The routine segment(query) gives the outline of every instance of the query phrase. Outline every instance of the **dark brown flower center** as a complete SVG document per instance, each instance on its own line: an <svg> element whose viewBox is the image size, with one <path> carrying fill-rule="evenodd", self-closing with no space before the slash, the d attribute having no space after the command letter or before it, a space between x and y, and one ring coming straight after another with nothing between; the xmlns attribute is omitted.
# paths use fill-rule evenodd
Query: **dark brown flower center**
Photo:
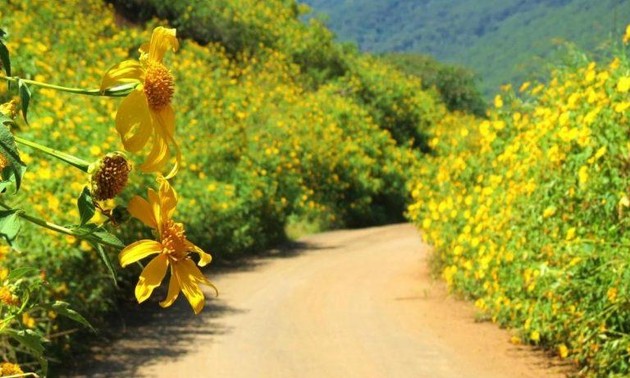
<svg viewBox="0 0 630 378"><path fill-rule="evenodd" d="M127 184L129 174L131 166L124 155L120 153L109 153L98 162L96 169L91 175L92 196L97 200L105 200L113 198L123 190Z"/></svg>

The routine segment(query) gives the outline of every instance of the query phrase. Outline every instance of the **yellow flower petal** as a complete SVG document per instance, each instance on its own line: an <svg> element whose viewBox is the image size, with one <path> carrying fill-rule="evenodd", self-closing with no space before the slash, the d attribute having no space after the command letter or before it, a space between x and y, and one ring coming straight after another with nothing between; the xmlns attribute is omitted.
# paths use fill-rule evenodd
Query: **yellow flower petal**
<svg viewBox="0 0 630 378"><path fill-rule="evenodd" d="M158 111L150 111L153 121L154 132L152 141L153 146L151 151L143 163L138 168L144 172L154 172L161 171L171 157L169 143L173 144L178 148L174 140L175 116L172 107L169 105ZM178 149L178 163L181 156ZM172 172L167 176L170 177L175 176Z"/></svg>
<svg viewBox="0 0 630 378"><path fill-rule="evenodd" d="M198 254L200 258L200 259L197 265L201 267L205 266L211 262L212 261L212 257L210 254L205 252L200 248L191 242L187 240L186 241L186 247L190 250Z"/></svg>
<svg viewBox="0 0 630 378"><path fill-rule="evenodd" d="M159 197L161 201L161 208L164 215L171 219L175 211L178 200L177 195L174 189L164 177L159 177L158 182L160 183L159 192Z"/></svg>
<svg viewBox="0 0 630 378"><path fill-rule="evenodd" d="M150 297L154 289L160 285L165 275L169 260L167 256L163 254L161 254L149 262L143 270L141 274L137 285L135 289L135 296L139 303L141 303Z"/></svg>
<svg viewBox="0 0 630 378"><path fill-rule="evenodd" d="M152 207L146 200L139 196L134 196L128 203L127 209L130 215L138 219L146 225L152 228L156 229L158 228L156 219L155 218Z"/></svg>
<svg viewBox="0 0 630 378"><path fill-rule="evenodd" d="M147 172L157 172L161 171L168 161L170 155L168 145L164 139L160 137L156 134L154 134L153 145L151 151L142 164L138 167L140 171Z"/></svg>
<svg viewBox="0 0 630 378"><path fill-rule="evenodd" d="M195 314L199 314L203 308L205 303L205 298L199 286L201 284L205 284L211 286L215 291L218 294L216 287L211 282L206 279L197 267L192 260L186 259L188 260L179 261L173 265L175 276L177 277L182 291L191 305Z"/></svg>
<svg viewBox="0 0 630 378"><path fill-rule="evenodd" d="M151 240L140 240L129 245L122 250L119 255L119 259L120 263L123 268L130 264L138 261L148 256L161 252L162 246L159 242Z"/></svg>
<svg viewBox="0 0 630 378"><path fill-rule="evenodd" d="M107 89L124 84L137 82L139 83L144 81L144 70L142 66L139 62L132 60L127 60L116 65L109 69L104 76L100 87L101 91Z"/></svg>
<svg viewBox="0 0 630 378"><path fill-rule="evenodd" d="M138 89L131 92L121 103L116 116L116 128L121 137L124 146L126 150L135 153L142 149L147 143L153 131L153 119L147 103L147 99L142 89Z"/></svg>
<svg viewBox="0 0 630 378"><path fill-rule="evenodd" d="M151 207L153 215L157 222L157 226L158 234L161 235L163 226L168 220L168 218L162 216L161 205L161 201L157 192L150 188L148 191L148 201Z"/></svg>
<svg viewBox="0 0 630 378"><path fill-rule="evenodd" d="M178 145L175 141L176 140L172 140L173 147L175 150L176 156L176 160L171 170L164 178L169 179L173 177L177 174L182 160L182 156L181 151Z"/></svg>
<svg viewBox="0 0 630 378"><path fill-rule="evenodd" d="M158 111L153 111L154 120L155 124L155 128L161 135L164 139L169 140L174 139L175 127L175 114L173 109L171 105L167 105Z"/></svg>
<svg viewBox="0 0 630 378"><path fill-rule="evenodd" d="M171 265L171 276L167 295L165 299L159 303L161 307L165 308L170 306L177 298L181 289L180 288L178 280L173 270L173 268Z"/></svg>
<svg viewBox="0 0 630 378"><path fill-rule="evenodd" d="M180 46L176 37L176 29L172 29L161 27L156 27L153 32L148 50L149 59L161 62L165 53L169 49L176 52L179 47ZM143 47L142 51L146 52L146 48Z"/></svg>

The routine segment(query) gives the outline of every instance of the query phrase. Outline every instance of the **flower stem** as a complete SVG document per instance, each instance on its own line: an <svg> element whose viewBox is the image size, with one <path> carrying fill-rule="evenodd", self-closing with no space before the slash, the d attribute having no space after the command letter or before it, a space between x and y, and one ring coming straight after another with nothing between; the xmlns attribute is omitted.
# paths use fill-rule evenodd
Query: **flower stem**
<svg viewBox="0 0 630 378"><path fill-rule="evenodd" d="M86 173L88 173L90 163L83 160L74 156L42 145L32 141L27 140L17 136L14 136L15 142L25 145L43 152L59 159L77 168Z"/></svg>
<svg viewBox="0 0 630 378"><path fill-rule="evenodd" d="M91 96L119 97L123 97L129 94L139 83L130 83L121 85L103 90L99 89L87 89L68 87L60 86L21 78L17 76L7 77L9 76L0 76L0 78L4 79L7 81L16 83L20 82L44 88L60 91Z"/></svg>
<svg viewBox="0 0 630 378"><path fill-rule="evenodd" d="M60 233L76 237L80 239L84 239L89 240L89 234L85 235L75 232L71 229L44 220L27 214L22 211L17 211L16 214L21 218L34 224L47 229ZM120 247L119 245L109 242L105 240L99 240L98 243L104 245L119 249ZM2 202L0 202L0 207L1 207L7 210L16 210Z"/></svg>

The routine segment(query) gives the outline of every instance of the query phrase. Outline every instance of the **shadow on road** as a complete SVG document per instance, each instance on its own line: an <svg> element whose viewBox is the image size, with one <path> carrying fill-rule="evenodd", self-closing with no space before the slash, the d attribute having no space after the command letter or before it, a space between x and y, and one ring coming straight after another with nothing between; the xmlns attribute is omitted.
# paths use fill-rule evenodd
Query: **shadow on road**
<svg viewBox="0 0 630 378"><path fill-rule="evenodd" d="M74 361L77 365L74 370L67 372L68 376L113 377L136 376L136 371L141 365L149 364L159 356L161 360L168 359L176 359L194 349L193 339L201 337L210 337L230 332L217 320L221 317L241 311L225 305L211 297L207 302L202 316L195 316L185 300L179 298L173 306L166 310L161 310L156 302L130 306L124 309L119 319L112 325L107 337L102 337L90 350L90 355L82 356L82 361ZM116 344L115 350L111 345L115 340Z"/></svg>
<svg viewBox="0 0 630 378"><path fill-rule="evenodd" d="M198 316L194 315L188 303L184 298L179 298L169 309L161 309L157 302L166 295L164 284L158 288L147 302L140 305L134 302L125 303L118 312L112 313L109 329L98 335L88 353L77 356L73 361L68 361L61 376L78 377L109 377L136 376L139 368L159 358L163 362L165 358L175 360L193 350L201 338L230 333L230 329L222 324L221 318L245 311L226 305L220 298L207 297L204 311ZM214 262L205 273L211 280L218 275L254 270L273 259L295 257L306 251L314 251L320 249L317 245L301 242L290 242L278 248L264 252L252 257L246 257L236 260Z"/></svg>
<svg viewBox="0 0 630 378"><path fill-rule="evenodd" d="M314 243L299 241L289 241L280 246L259 253L252 256L247 256L240 258L225 260L213 261L210 268L206 272L212 275L227 273L252 271L266 264L269 260L277 258L291 258L296 257L306 252L315 252L321 250L333 250L339 248L336 246L321 246Z"/></svg>

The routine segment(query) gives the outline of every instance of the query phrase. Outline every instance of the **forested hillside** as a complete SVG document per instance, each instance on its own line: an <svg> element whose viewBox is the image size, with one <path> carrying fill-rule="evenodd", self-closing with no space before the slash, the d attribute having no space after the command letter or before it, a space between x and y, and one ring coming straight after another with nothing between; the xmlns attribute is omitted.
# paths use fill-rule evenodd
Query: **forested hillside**
<svg viewBox="0 0 630 378"><path fill-rule="evenodd" d="M361 49L376 52L396 51L429 54L440 60L462 64L476 70L483 78L483 89L486 94L494 93L500 85L508 82L517 83L541 72L540 66L557 59L559 42L568 41L576 44L579 48L600 54L609 45L617 41L622 29L630 18L630 2L622 0L502 0L408 0L362 1L304 0L315 10L315 14L325 14L326 22L342 41L356 41Z"/></svg>

